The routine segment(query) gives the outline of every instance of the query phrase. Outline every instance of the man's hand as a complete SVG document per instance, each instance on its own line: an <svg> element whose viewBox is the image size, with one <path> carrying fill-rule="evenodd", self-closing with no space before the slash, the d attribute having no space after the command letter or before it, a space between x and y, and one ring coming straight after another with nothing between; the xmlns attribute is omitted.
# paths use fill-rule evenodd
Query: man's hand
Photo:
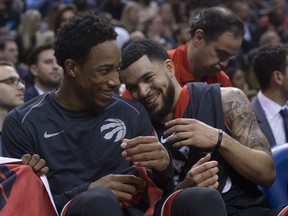
<svg viewBox="0 0 288 216"><path fill-rule="evenodd" d="M34 171L38 176L45 175L48 173L49 169L46 165L46 161L43 159L41 159L39 155L35 154L34 154L31 156L30 154L26 154L22 156L21 161L22 159L22 164L31 166L32 167Z"/></svg>
<svg viewBox="0 0 288 216"><path fill-rule="evenodd" d="M175 134L167 139L168 142L174 143L173 146L175 147L190 146L207 149L210 148L214 148L217 142L218 138L218 130L202 122L195 119L182 118L178 118L170 121L165 124L169 129L165 131L164 135L169 136L174 133L176 133Z"/></svg>
<svg viewBox="0 0 288 216"><path fill-rule="evenodd" d="M122 156L127 160L132 163L137 164L143 167L156 169L158 171L165 171L168 166L170 162L170 158L169 154L163 145L159 142L157 138L153 136L140 136L129 140L124 138L121 147L125 150L122 152Z"/></svg>
<svg viewBox="0 0 288 216"><path fill-rule="evenodd" d="M137 188L145 187L146 186L146 182L141 178L131 175L110 174L106 176L105 176L94 182L89 185L89 189L92 189L98 187L104 187L109 189L112 191L119 201L130 201L134 195L135 196L137 193Z"/></svg>
<svg viewBox="0 0 288 216"><path fill-rule="evenodd" d="M211 154L207 154L206 156L202 158L190 169L185 178L182 182L181 184L181 188L193 187L194 186L205 187L217 189L219 184L218 181L218 176L217 174L219 170L218 167L218 162L216 161L210 161L211 157Z"/></svg>

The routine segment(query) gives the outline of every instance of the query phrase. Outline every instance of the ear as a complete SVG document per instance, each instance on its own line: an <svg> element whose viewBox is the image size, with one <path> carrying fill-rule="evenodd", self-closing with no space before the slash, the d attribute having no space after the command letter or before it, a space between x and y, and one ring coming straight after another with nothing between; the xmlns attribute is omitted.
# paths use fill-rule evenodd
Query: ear
<svg viewBox="0 0 288 216"><path fill-rule="evenodd" d="M36 65L30 65L29 70L31 74L35 77L39 74L38 73Z"/></svg>
<svg viewBox="0 0 288 216"><path fill-rule="evenodd" d="M173 61L170 59L166 59L164 63L165 64L165 68L167 72L167 74L171 77L173 77L175 74L175 67Z"/></svg>
<svg viewBox="0 0 288 216"><path fill-rule="evenodd" d="M73 77L76 77L79 71L79 65L75 61L71 59L67 59L67 61L66 59L64 63L65 69L65 70L67 73L68 74Z"/></svg>
<svg viewBox="0 0 288 216"><path fill-rule="evenodd" d="M272 74L272 78L273 82L279 85L282 85L284 80L283 77L283 73L281 71L275 70Z"/></svg>
<svg viewBox="0 0 288 216"><path fill-rule="evenodd" d="M197 29L195 32L194 36L193 38L196 46L201 45L204 41L205 43L205 35L203 30L201 29Z"/></svg>

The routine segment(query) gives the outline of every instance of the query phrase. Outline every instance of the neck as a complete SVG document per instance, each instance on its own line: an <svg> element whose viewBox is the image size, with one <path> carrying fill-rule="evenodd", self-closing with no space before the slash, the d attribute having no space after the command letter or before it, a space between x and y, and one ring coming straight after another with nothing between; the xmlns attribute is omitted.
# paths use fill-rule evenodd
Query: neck
<svg viewBox="0 0 288 216"><path fill-rule="evenodd" d="M262 90L262 93L267 97L281 106L283 106L287 103L288 97L287 99L287 94L283 93L280 89L273 89L269 90Z"/></svg>
<svg viewBox="0 0 288 216"><path fill-rule="evenodd" d="M6 109L0 108L0 131L2 131L2 129L3 123L9 111Z"/></svg>
<svg viewBox="0 0 288 216"><path fill-rule="evenodd" d="M66 109L74 111L82 110L87 108L87 106L85 106L83 102L77 95L73 87L70 87L69 83L64 80L66 79L64 79L61 86L56 90L56 100L60 105ZM68 95L69 93L69 97Z"/></svg>
<svg viewBox="0 0 288 216"><path fill-rule="evenodd" d="M47 92L52 90L56 88L58 86L55 86L51 87L53 86L48 87L40 83L39 81L35 80L35 85L41 90L45 93L47 93Z"/></svg>

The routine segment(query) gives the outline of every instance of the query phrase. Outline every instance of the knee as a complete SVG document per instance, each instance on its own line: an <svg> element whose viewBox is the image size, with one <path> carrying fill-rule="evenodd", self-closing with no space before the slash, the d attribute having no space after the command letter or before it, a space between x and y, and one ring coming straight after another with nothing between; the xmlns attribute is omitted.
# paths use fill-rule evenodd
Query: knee
<svg viewBox="0 0 288 216"><path fill-rule="evenodd" d="M194 207L200 205L202 206L203 203L208 203L216 205L220 205L222 206L225 204L221 195L217 190L208 188L196 187L192 187L194 188L190 188L186 189L178 195L177 196L175 200L177 203L181 203L182 206L191 206L191 203Z"/></svg>
<svg viewBox="0 0 288 216"><path fill-rule="evenodd" d="M85 192L79 195L78 200L78 202L80 202L84 205L89 206L91 205L96 206L95 203L97 203L97 207L99 205L104 207L106 206L110 206L114 204L118 204L118 202L115 196L112 192L112 191L106 188L99 187L99 188L92 189Z"/></svg>
<svg viewBox="0 0 288 216"><path fill-rule="evenodd" d="M99 188L92 189L84 192L79 195L74 199L72 201L68 209L69 214L67 215L89 215L89 216L94 214L97 212L103 212L103 214L98 214L101 215L109 215L109 211L121 212L121 208L119 203L112 191L106 188L99 187Z"/></svg>

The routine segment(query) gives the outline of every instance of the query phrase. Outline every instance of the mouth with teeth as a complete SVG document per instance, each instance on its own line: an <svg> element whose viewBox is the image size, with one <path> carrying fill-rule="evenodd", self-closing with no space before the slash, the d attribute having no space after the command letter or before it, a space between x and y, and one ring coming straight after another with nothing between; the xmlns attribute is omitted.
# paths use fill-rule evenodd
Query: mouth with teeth
<svg viewBox="0 0 288 216"><path fill-rule="evenodd" d="M157 104L154 102L156 101L160 94L159 92L152 94L147 96L143 102L147 109L148 108L150 110L154 108Z"/></svg>

